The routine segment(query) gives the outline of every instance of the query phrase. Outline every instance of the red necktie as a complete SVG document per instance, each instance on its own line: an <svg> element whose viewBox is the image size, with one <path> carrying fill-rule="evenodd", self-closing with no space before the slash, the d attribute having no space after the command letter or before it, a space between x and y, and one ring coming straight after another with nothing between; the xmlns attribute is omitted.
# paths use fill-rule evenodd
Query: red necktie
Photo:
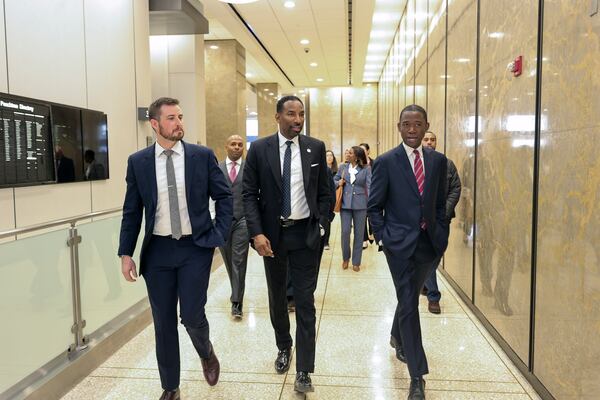
<svg viewBox="0 0 600 400"><path fill-rule="evenodd" d="M236 162L234 161L232 161L232 163L229 175L230 179L232 183L234 182L237 176L236 168Z"/></svg>
<svg viewBox="0 0 600 400"><path fill-rule="evenodd" d="M425 176L424 171L422 160L418 151L416 148L413 152L415 156L414 165L414 172L419 192L421 197L423 197ZM420 225L422 230L426 230L426 223L421 215L421 220Z"/></svg>

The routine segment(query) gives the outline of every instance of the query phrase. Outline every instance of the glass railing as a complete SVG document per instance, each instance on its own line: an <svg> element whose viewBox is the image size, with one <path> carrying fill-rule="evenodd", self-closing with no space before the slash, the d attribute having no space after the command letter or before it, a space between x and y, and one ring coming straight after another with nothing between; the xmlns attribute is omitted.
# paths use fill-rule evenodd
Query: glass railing
<svg viewBox="0 0 600 400"><path fill-rule="evenodd" d="M114 215L121 210L114 209L30 227L0 232L0 238L17 237L13 241L0 244L0 318L2 322L0 333L0 398L24 385L50 362L58 358L73 359L87 346L87 337L92 334L146 297L146 290L142 279L134 284L122 280L117 252L121 215ZM25 233L39 233L39 235L22 238ZM91 217L107 217L89 223ZM49 228L58 229L46 234ZM139 249L134 258L139 259Z"/></svg>

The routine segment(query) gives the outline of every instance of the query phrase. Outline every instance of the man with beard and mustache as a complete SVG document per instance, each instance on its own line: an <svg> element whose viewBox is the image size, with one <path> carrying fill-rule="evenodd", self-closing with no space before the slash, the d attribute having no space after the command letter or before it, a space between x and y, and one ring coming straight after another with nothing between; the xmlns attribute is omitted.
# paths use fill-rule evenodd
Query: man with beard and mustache
<svg viewBox="0 0 600 400"><path fill-rule="evenodd" d="M140 275L144 276L154 320L157 358L163 393L159 400L179 400L180 367L177 313L177 304L179 300L180 317L200 358L204 376L210 386L218 382L220 366L209 338L209 325L205 312L210 271L214 248L224 244L232 221L232 194L212 150L181 141L184 135L183 115L177 99L162 97L149 106L150 123L156 134L156 144L129 156L126 179L127 187L124 204L118 254L121 258L122 274L127 281L134 282L138 276L135 263L132 259L142 220L145 214L145 234L140 253ZM209 196L216 201L216 218L213 226L209 212Z"/></svg>
<svg viewBox="0 0 600 400"><path fill-rule="evenodd" d="M328 219L331 198L328 177L324 142L301 134L304 123L304 107L301 100L294 96L284 96L277 103L276 114L279 130L276 134L254 141L248 153L244 169L243 186L243 195L247 224L253 248L263 257L268 288L270 317L279 351L275 361L275 372L282 374L288 370L291 362L293 341L291 336L286 294L286 281L288 269L294 293L297 325L296 334L296 376L294 389L301 393L314 391L309 373L314 372L316 315L314 301L314 293L316 286L320 245Z"/></svg>

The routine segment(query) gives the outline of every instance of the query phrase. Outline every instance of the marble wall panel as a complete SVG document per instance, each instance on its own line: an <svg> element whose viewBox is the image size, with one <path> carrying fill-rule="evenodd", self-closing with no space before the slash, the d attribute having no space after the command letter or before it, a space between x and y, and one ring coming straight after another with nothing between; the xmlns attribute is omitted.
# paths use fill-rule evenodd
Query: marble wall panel
<svg viewBox="0 0 600 400"><path fill-rule="evenodd" d="M429 18L428 53L427 66L428 70L427 91L427 107L430 130L436 134L437 138L437 150L444 153L445 140L444 136L445 124L445 85L446 45L446 24L445 1L435 0L429 0Z"/></svg>
<svg viewBox="0 0 600 400"><path fill-rule="evenodd" d="M600 75L600 15L589 16L589 0L546 0L544 7L544 39L541 102L545 121L542 125L540 159L539 208L536 290L534 373L557 399L596 399L600 390L600 368L598 364L600 353L600 257L598 250L600 239L600 166L598 138L600 130Z"/></svg>
<svg viewBox="0 0 600 400"><path fill-rule="evenodd" d="M448 251L445 255L445 268L466 295L472 298L472 277L474 214L474 182L475 154L474 150L475 126L475 100L477 13L477 0L455 0L448 5L448 52L447 56L449 60L464 57L471 61L459 65L448 63L447 80L446 155L454 161L460 175L463 187L460 200L456 210L456 216L451 225Z"/></svg>
<svg viewBox="0 0 600 400"><path fill-rule="evenodd" d="M501 0L493 4L486 2L481 3L480 17L481 25L480 38L479 113L481 120L478 132L476 217L477 225L476 254L475 304L523 361L528 364L531 272L531 250L535 108L537 31L529 28L537 24L537 1ZM526 73L515 78L506 65L517 56L522 54ZM449 63L462 65L467 56L448 59Z"/></svg>
<svg viewBox="0 0 600 400"><path fill-rule="evenodd" d="M280 88L278 83L257 83L256 89L258 120L259 137L263 137L271 135L279 129L275 119L277 98L279 95ZM273 96L269 95L273 92Z"/></svg>
<svg viewBox="0 0 600 400"><path fill-rule="evenodd" d="M371 158L377 157L377 148L376 144L377 136L377 85L369 85L371 86L344 88L342 91L342 102L343 106L342 125L342 149L365 142L369 144Z"/></svg>
<svg viewBox="0 0 600 400"><path fill-rule="evenodd" d="M342 106L341 89L337 88L310 88L310 136L322 140L325 144L327 149L332 149L338 161L343 160L342 155L344 149L342 147Z"/></svg>

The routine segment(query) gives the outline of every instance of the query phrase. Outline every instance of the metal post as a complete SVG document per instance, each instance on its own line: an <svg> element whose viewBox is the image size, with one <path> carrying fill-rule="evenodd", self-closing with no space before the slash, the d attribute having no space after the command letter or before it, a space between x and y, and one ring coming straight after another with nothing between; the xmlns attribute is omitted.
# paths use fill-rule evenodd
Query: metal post
<svg viewBox="0 0 600 400"><path fill-rule="evenodd" d="M83 329L86 325L86 321L82 319L81 305L79 265L78 244L81 243L81 236L79 236L74 223L71 223L67 245L70 249L72 294L73 314L73 324L70 331L74 334L74 342L69 347L69 358L76 358L80 352L88 347L87 343L88 339L83 334Z"/></svg>

